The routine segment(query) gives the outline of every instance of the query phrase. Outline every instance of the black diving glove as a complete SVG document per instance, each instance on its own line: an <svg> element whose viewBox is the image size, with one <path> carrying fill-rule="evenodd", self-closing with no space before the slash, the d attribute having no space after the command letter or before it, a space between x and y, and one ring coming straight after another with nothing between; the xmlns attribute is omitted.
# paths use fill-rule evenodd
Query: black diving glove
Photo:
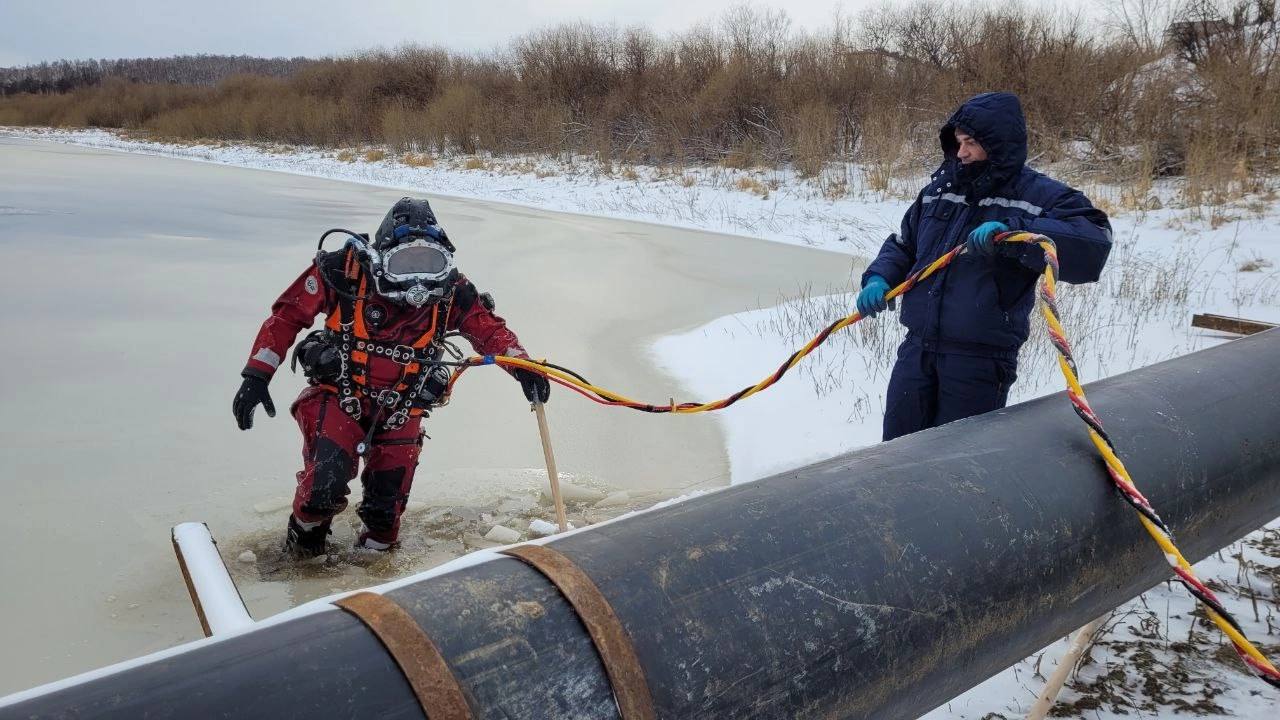
<svg viewBox="0 0 1280 720"><path fill-rule="evenodd" d="M268 379L253 375L245 375L242 384L233 401L233 411L239 429L246 430L252 428L254 408L261 403L269 417L275 417L275 408L268 391Z"/></svg>
<svg viewBox="0 0 1280 720"><path fill-rule="evenodd" d="M515 377L521 384L525 397L532 403L545 403L549 400L550 384L546 377L532 371L524 369L515 369L513 373Z"/></svg>

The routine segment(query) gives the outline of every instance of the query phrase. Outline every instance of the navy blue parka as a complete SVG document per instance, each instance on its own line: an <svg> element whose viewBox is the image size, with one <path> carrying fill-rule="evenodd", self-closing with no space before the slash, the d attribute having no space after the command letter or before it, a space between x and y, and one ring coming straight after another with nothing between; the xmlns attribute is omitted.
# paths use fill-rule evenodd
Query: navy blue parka
<svg viewBox="0 0 1280 720"><path fill-rule="evenodd" d="M864 285L869 275L879 275L893 286L966 240L969 232L985 221L1001 221L1014 230L1026 230L1051 237L1057 245L1062 282L1076 283L1097 281L1111 248L1111 228L1105 213L1095 208L1081 192L1025 166L1027 151L1026 124L1018 98L1010 93L986 93L971 98L958 109L939 132L944 161L903 218L899 232L890 236L862 277ZM902 297L901 321L927 351L1014 358L1029 334L1029 314L1034 305L1035 285L1045 265L1040 248L1028 245L1010 255L1011 248L998 250L992 258L963 253L948 266ZM975 138L987 154L987 160L964 165L957 158L956 129Z"/></svg>

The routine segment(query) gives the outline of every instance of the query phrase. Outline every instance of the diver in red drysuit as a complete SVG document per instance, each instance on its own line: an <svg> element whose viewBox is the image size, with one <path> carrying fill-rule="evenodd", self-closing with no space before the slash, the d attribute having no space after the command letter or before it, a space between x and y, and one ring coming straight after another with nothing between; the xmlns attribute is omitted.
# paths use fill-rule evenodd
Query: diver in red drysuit
<svg viewBox="0 0 1280 720"><path fill-rule="evenodd" d="M346 508L350 483L363 456L363 498L357 511L363 525L355 546L375 550L390 550L395 544L422 445L421 419L441 399L450 376L448 366L440 365L445 334L458 332L481 354L528 358L517 337L493 311L493 301L458 271L452 262L455 249L426 200L403 198L390 209L372 241L354 235L341 250L324 253L279 296L256 338L232 406L239 428L249 429L258 403L274 418L275 408L266 387L298 334L324 313L325 327L308 335L294 350L294 362L302 364L309 383L290 408L303 436L303 467L300 471L284 548L296 558L324 554L332 518ZM512 371L530 402L546 402L550 390L546 377L527 370Z"/></svg>

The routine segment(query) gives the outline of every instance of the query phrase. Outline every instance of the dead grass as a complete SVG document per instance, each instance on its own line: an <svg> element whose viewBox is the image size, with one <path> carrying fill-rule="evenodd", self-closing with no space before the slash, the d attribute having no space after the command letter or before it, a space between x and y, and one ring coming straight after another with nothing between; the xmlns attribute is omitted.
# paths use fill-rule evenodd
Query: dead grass
<svg viewBox="0 0 1280 720"><path fill-rule="evenodd" d="M370 162L376 162L384 160L388 155L385 151L378 149L371 149L366 151L363 156L365 161Z"/></svg>
<svg viewBox="0 0 1280 720"><path fill-rule="evenodd" d="M755 194L765 199L769 197L770 190L768 186L757 178L750 176L741 176L734 183L734 187L739 190Z"/></svg>
<svg viewBox="0 0 1280 720"><path fill-rule="evenodd" d="M900 129L910 123L905 112L889 114L885 113L878 114L864 125L860 139L859 156L862 161L864 183L869 190L884 197L890 193L898 165L904 161L904 151L907 141Z"/></svg>
<svg viewBox="0 0 1280 720"><path fill-rule="evenodd" d="M411 167L434 167L436 160L431 156L424 153L415 153L409 152L402 156L401 161L404 165Z"/></svg>
<svg viewBox="0 0 1280 720"><path fill-rule="evenodd" d="M1113 613L1083 658L1066 692L1050 714L1055 717L1093 716L1100 710L1108 714L1159 717L1187 716L1196 717L1229 715L1223 697L1234 683L1247 682L1249 676L1229 642L1224 642L1200 605L1187 612L1170 613L1167 603L1150 602L1145 594L1121 611ZM1263 653L1271 658L1280 646L1268 641L1275 632L1276 609L1280 609L1280 570L1273 563L1278 532L1265 528L1218 552L1219 561L1236 560L1234 578L1227 570L1204 579L1227 603L1241 621L1252 615L1253 622L1266 624L1267 633L1253 638Z"/></svg>
<svg viewBox="0 0 1280 720"><path fill-rule="evenodd" d="M1238 272L1257 272L1272 268L1273 264L1270 260L1260 257L1255 257L1245 261L1239 265Z"/></svg>
<svg viewBox="0 0 1280 720"><path fill-rule="evenodd" d="M845 197L850 194L850 185L847 174L832 178L825 178L821 185L824 198L833 201Z"/></svg>
<svg viewBox="0 0 1280 720"><path fill-rule="evenodd" d="M749 139L724 153L720 163L724 168L736 170L744 170L761 167L763 163L760 156L760 149L755 141Z"/></svg>
<svg viewBox="0 0 1280 720"><path fill-rule="evenodd" d="M1118 237L1107 270L1098 283L1059 286L1058 309L1079 363L1089 380L1190 352L1194 347L1169 347L1160 351L1165 355L1153 356L1138 328L1169 326L1170 332L1182 327L1200 299L1195 293L1207 271L1202 253L1191 247L1174 252L1140 253ZM880 411L874 402L891 372L903 331L893 313L885 313L832 336L795 370L809 378L817 395L847 391L854 377L859 411L853 421ZM779 338L784 348L800 347L824 327L852 311L853 295L841 287L816 294L812 288L803 288L795 295L784 298L755 331L763 337ZM1031 393L1023 397L1060 389L1056 350L1043 329L1039 308L1032 311L1030 338L1020 351L1017 393ZM1280 291L1280 273L1275 281L1241 286L1239 302L1269 301Z"/></svg>
<svg viewBox="0 0 1280 720"><path fill-rule="evenodd" d="M1156 170L1156 151L1151 143L1144 143L1138 150L1133 163L1123 163L1121 173L1128 172L1123 178L1119 201L1119 205L1126 210L1142 212L1159 209L1162 202L1153 193Z"/></svg>

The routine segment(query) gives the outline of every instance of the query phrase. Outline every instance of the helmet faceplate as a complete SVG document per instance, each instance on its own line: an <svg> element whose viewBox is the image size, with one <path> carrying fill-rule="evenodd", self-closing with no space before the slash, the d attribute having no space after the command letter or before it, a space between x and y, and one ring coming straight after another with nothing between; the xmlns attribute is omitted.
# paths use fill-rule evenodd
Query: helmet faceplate
<svg viewBox="0 0 1280 720"><path fill-rule="evenodd" d="M455 249L436 217L427 200L405 197L398 201L385 216L373 239L370 261L376 291L389 299L418 307L440 299L447 295L457 277L453 256Z"/></svg>

